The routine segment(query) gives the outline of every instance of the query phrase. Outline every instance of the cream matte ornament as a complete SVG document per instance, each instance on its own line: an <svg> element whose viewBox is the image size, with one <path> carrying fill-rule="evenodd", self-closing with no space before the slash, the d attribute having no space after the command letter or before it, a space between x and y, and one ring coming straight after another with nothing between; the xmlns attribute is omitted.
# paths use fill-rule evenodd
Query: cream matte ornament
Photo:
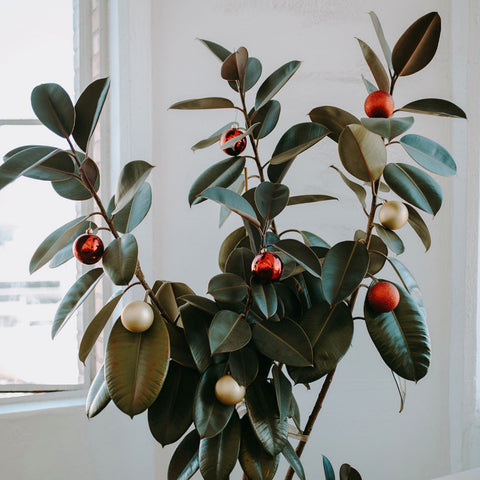
<svg viewBox="0 0 480 480"><path fill-rule="evenodd" d="M143 301L134 301L124 307L121 314L121 321L124 327L131 332L136 333L140 333L149 329L153 322L154 318L154 314L150 305Z"/></svg>
<svg viewBox="0 0 480 480"><path fill-rule="evenodd" d="M246 391L245 387L240 385L231 375L227 374L219 378L215 386L215 394L217 399L222 403L226 405L235 405L242 401L245 395Z"/></svg>
<svg viewBox="0 0 480 480"><path fill-rule="evenodd" d="M401 228L407 223L409 215L408 214L408 210L404 204L398 201L388 201L382 205L379 211L379 219L381 224L385 227L391 230L396 230Z"/></svg>

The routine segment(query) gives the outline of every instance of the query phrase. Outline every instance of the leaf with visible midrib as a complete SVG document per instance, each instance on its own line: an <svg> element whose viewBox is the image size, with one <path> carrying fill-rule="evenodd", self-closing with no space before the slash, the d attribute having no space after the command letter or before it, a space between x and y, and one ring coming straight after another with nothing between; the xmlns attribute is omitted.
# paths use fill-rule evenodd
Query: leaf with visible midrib
<svg viewBox="0 0 480 480"><path fill-rule="evenodd" d="M99 414L107 406L111 399L108 390L105 380L104 371L104 365L102 365L95 377L90 387L86 401L86 413L88 418L92 418Z"/></svg>
<svg viewBox="0 0 480 480"><path fill-rule="evenodd" d="M168 469L168 480L190 480L199 468L199 464L198 451L200 439L196 430L189 432L180 443L171 457Z"/></svg>

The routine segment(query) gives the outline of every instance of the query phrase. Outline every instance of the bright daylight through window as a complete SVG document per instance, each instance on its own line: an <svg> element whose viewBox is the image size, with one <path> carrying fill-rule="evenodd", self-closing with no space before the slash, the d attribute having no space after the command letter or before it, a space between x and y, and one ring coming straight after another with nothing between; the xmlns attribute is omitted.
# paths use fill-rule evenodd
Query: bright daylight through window
<svg viewBox="0 0 480 480"><path fill-rule="evenodd" d="M29 260L41 241L57 228L76 217L75 202L60 198L48 182L40 182L24 178L0 191L0 392L11 390L41 390L44 385L83 385L83 374L76 355L78 339L78 319L72 318L53 343L51 339L51 324L59 302L76 277L76 265L71 261L57 268L46 267L29 276ZM33 0L18 0L14 2L3 2L0 20L0 49L2 61L2 74L0 78L0 152L2 156L16 146L28 143L66 147L62 139L36 123L29 101L31 90L38 84L52 82L61 84L73 99L74 72L73 49L73 2L66 0L50 0L44 3Z"/></svg>

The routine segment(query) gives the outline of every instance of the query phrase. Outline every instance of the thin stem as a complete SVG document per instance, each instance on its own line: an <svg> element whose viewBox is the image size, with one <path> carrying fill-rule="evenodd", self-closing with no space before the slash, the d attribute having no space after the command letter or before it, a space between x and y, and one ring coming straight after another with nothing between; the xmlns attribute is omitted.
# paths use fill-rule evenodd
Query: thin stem
<svg viewBox="0 0 480 480"><path fill-rule="evenodd" d="M394 75L391 76L391 82L390 91L390 95L393 95L394 88L397 80L398 80L398 76L394 74Z"/></svg>

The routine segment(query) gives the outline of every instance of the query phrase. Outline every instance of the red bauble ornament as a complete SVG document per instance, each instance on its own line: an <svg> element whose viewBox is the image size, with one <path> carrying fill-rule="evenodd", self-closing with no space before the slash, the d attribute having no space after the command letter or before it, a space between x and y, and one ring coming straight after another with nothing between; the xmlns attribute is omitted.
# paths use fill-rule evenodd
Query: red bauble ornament
<svg viewBox="0 0 480 480"><path fill-rule="evenodd" d="M280 279L283 269L283 265L281 259L276 254L266 251L257 255L253 260L251 265L252 277L261 283L267 283Z"/></svg>
<svg viewBox="0 0 480 480"><path fill-rule="evenodd" d="M102 240L96 235L89 233L85 233L87 234L80 235L75 241L73 245L73 253L76 258L81 262L88 265L94 264L98 262L101 258L104 252L104 246Z"/></svg>
<svg viewBox="0 0 480 480"><path fill-rule="evenodd" d="M389 312L394 310L398 306L400 299L400 295L396 286L389 282L384 281L380 281L370 287L367 294L367 299L368 303L373 310L377 312Z"/></svg>
<svg viewBox="0 0 480 480"><path fill-rule="evenodd" d="M371 118L389 118L393 114L394 110L394 102L393 98L389 93L381 91L375 91L368 95L368 97L366 98L364 106L367 116Z"/></svg>
<svg viewBox="0 0 480 480"><path fill-rule="evenodd" d="M222 150L227 154L231 156L237 156L241 154L245 150L247 143L246 137L241 138L235 145L229 148ZM237 128L233 128L226 131L221 137L220 141L220 145L222 145L228 141L235 137L243 134L243 132Z"/></svg>

